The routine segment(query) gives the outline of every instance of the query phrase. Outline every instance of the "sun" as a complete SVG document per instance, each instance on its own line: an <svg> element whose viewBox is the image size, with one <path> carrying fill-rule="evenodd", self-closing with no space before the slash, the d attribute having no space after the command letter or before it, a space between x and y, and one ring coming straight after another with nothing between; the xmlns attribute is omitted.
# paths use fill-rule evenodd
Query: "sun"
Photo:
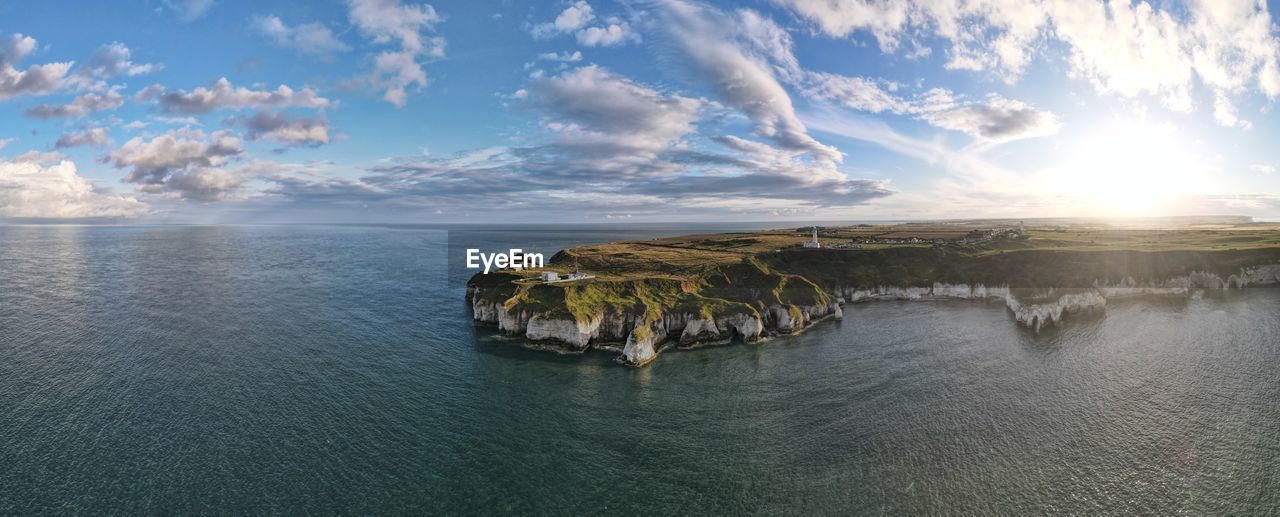
<svg viewBox="0 0 1280 517"><path fill-rule="evenodd" d="M1045 176L1046 187L1097 216L1124 217L1167 215L1177 211L1176 203L1180 199L1203 190L1208 172L1207 162L1194 138L1170 124L1153 124L1138 120L1116 120L1091 129L1081 136L1067 149L1062 163L1050 169Z"/></svg>

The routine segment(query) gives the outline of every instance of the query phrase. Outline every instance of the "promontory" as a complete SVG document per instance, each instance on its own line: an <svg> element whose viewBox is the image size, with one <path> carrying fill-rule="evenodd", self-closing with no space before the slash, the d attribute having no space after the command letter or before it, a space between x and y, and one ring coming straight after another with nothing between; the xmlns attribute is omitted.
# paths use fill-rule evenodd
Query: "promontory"
<svg viewBox="0 0 1280 517"><path fill-rule="evenodd" d="M617 351L619 363L642 366L668 348L730 343L750 343L800 331L826 318L843 318L842 304L879 300L986 300L1002 303L1016 323L1035 333L1058 324L1071 314L1103 312L1109 299L1142 296L1189 296L1199 292L1280 284L1280 226L1236 217L1210 217L1115 222L1070 220L1000 221L949 221L924 223L809 226L755 232L697 235L576 247L560 251L540 270L502 270L473 276L466 287L475 323L490 326L528 346L572 353L596 349Z"/></svg>

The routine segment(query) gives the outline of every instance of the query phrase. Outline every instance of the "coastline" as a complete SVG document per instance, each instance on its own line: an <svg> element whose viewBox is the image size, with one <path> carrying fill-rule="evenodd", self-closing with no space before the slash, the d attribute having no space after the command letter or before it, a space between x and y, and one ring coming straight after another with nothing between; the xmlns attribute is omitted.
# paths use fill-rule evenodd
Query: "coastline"
<svg viewBox="0 0 1280 517"><path fill-rule="evenodd" d="M635 316L619 318L620 314L602 314L584 321L573 317L553 318L536 315L512 315L505 306L486 301L485 293L478 287L468 287L475 324L496 326L503 334L522 341L524 347L569 354L582 353L592 348L619 352L617 362L630 366L644 366L668 349L761 342L775 336L798 334L821 321L843 318L843 304L879 301L966 300L1002 301L1017 325L1038 332L1047 327L1060 325L1073 314L1105 312L1108 300L1142 297L1190 296L1205 290L1223 290L1275 285L1280 283L1280 263L1248 268L1224 278L1214 273L1197 271L1185 276L1144 283L1127 278L1116 284L1097 282L1089 288L1015 288L996 286L936 283L928 287L879 286L872 288L824 288L831 301L824 305L802 305L772 304L752 317L738 313L721 317L699 316L686 312L665 311L649 321L638 320Z"/></svg>

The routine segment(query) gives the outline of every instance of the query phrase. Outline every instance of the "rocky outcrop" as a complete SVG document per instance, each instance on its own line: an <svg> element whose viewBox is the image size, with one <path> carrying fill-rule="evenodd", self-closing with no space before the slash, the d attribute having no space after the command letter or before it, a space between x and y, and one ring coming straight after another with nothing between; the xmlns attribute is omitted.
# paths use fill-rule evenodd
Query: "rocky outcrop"
<svg viewBox="0 0 1280 517"><path fill-rule="evenodd" d="M541 348L552 348L558 351L576 353L617 343L623 343L619 362L635 366L642 365L654 359L666 344L687 347L708 343L742 342L753 343L771 335L796 333L827 316L842 317L843 311L838 303L804 306L782 304L770 306L760 313L742 311L716 316L696 314L681 310L667 310L647 322L642 315L606 311L589 318L580 319L568 316L556 317L532 313L519 307L506 308L503 303L491 299L481 288L473 287L468 292L474 320L477 324L496 326L504 335L523 338L527 344Z"/></svg>
<svg viewBox="0 0 1280 517"><path fill-rule="evenodd" d="M533 316L529 320L524 332L526 339L536 343L550 343L564 345L575 351L585 351L592 339L600 336L599 330L604 317L598 317L583 321L568 319L545 318L540 316Z"/></svg>
<svg viewBox="0 0 1280 517"><path fill-rule="evenodd" d="M716 321L712 318L696 318L688 321L681 333L678 341L680 345L686 346L702 342L706 342L719 340L723 338L723 331L717 326Z"/></svg>
<svg viewBox="0 0 1280 517"><path fill-rule="evenodd" d="M1196 271L1183 276L1177 276L1154 282L1139 282L1128 276L1117 283L1095 282L1093 288L1080 292L1062 292L1055 297L1050 290L1047 301L1027 302L1012 294L1005 300L1018 323L1038 331L1047 326L1058 324L1067 314L1105 310L1107 300L1153 296L1188 296L1198 291L1242 288L1280 284L1280 265L1272 264L1245 268L1238 272L1224 277L1212 272Z"/></svg>
<svg viewBox="0 0 1280 517"><path fill-rule="evenodd" d="M974 285L936 283L929 287L878 286L874 288L853 288L837 287L832 290L837 296L845 301L853 303L874 300L912 300L935 299L1003 299L1008 293L1008 287L998 286L989 287L982 284Z"/></svg>
<svg viewBox="0 0 1280 517"><path fill-rule="evenodd" d="M564 311L534 311L519 303L508 303L501 295L478 286L469 286L467 294L476 324L494 325L505 335L523 338L527 344L575 353L598 347L621 351L618 362L639 367L653 360L666 345L689 347L707 343L740 342L753 343L769 336L799 332L825 317L843 318L842 304L878 300L1002 300L1018 324L1036 331L1059 324L1071 314L1105 311L1109 299L1154 295L1183 296L1205 289L1227 289L1280 284L1280 263L1246 268L1227 276L1199 271L1158 281L1139 282L1129 277L1114 282L1098 281L1087 287L1070 289L1013 289L1003 286L938 283L928 286L829 287L812 289L829 293L813 297L814 305L775 302L767 306L742 304L722 314L706 314L707 308L684 306L639 314L616 309L614 304L588 317L570 316Z"/></svg>
<svg viewBox="0 0 1280 517"><path fill-rule="evenodd" d="M1043 290L1019 290L1001 286L936 283L929 287L880 286L872 288L854 288L836 287L831 289L839 301L851 303L878 300L923 300L940 299L1003 300L1017 323L1037 331L1058 324L1069 314L1105 311L1107 300L1149 296L1187 296L1199 290L1215 290L1263 286L1280 284L1280 263L1245 268L1238 272L1224 277L1215 273L1199 271L1154 282L1138 282L1129 276L1118 282L1095 282L1091 287L1083 289Z"/></svg>
<svg viewBox="0 0 1280 517"><path fill-rule="evenodd" d="M1016 294L1010 293L1006 298L1006 304L1018 324L1026 326L1038 333L1044 327L1058 324L1066 314L1085 312L1092 312L1104 310L1106 305L1106 298L1096 290L1090 289L1085 291L1058 294L1052 290L1038 297L1042 302L1021 301Z"/></svg>

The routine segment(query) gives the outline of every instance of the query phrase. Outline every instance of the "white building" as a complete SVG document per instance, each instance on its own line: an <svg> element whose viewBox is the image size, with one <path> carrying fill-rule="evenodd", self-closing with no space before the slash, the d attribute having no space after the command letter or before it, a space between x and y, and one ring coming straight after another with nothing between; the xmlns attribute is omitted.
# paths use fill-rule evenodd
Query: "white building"
<svg viewBox="0 0 1280 517"><path fill-rule="evenodd" d="M541 273L540 278L542 281L547 282L558 281L559 277L558 273L554 271L545 271Z"/></svg>
<svg viewBox="0 0 1280 517"><path fill-rule="evenodd" d="M803 244L803 248L821 248L821 245L818 240L817 233L817 227L813 227L812 240Z"/></svg>

